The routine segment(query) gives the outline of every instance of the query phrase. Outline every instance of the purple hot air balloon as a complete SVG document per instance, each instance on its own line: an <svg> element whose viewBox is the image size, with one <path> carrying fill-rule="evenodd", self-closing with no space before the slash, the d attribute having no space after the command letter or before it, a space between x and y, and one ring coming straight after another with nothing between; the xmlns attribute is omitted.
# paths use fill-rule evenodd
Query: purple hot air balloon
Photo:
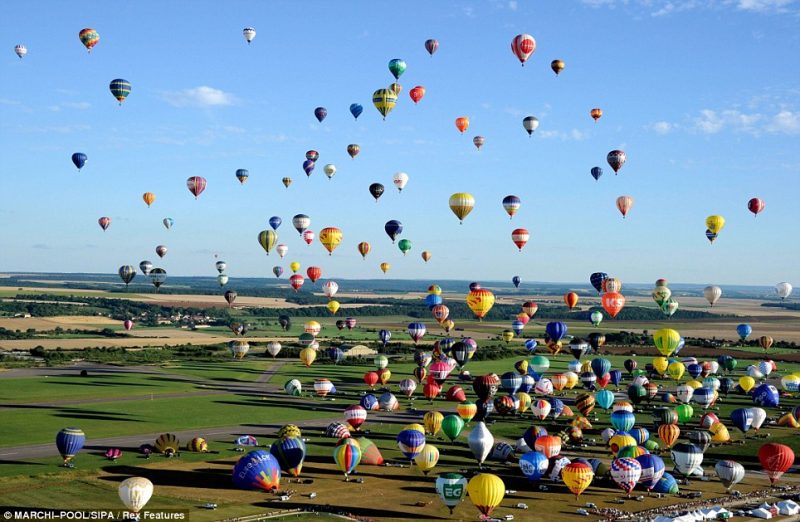
<svg viewBox="0 0 800 522"><path fill-rule="evenodd" d="M314 110L314 114L320 123L326 118L327 114L327 109L323 107L318 107Z"/></svg>

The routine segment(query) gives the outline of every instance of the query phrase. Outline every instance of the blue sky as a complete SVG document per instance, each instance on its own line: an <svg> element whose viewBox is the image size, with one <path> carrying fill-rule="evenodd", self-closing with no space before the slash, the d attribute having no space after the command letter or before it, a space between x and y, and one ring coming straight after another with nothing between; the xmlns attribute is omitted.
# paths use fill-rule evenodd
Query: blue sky
<svg viewBox="0 0 800 522"><path fill-rule="evenodd" d="M401 9L396 2L193 2L191 10L177 2L16 3L6 8L0 24L4 52L0 58L0 141L3 148L0 271L115 272L120 265L158 259L153 250L162 243L171 250L158 264L174 275L214 275L215 254L229 263L229 276L270 276L273 264L321 265L325 278L379 277L379 262L391 262L391 278L506 280L517 274L525 281L583 281L600 269L632 283L664 277L675 282L749 284L797 283L800 227L796 207L800 186L800 54L800 2L792 0L589 0L581 1L428 2ZM393 82L386 63L400 57L408 63L399 104L384 123L370 102L372 92ZM314 232L331 225L344 230L344 242L331 258L318 242L308 247L289 223L296 212L310 215ZM255 238L273 214L284 218L279 240L291 249L286 259L264 255ZM446 204L451 193L463 190L476 196L476 208L461 226ZM382 230L388 219L400 219L415 248L404 258ZM531 33L537 40L537 51L523 68L511 53L510 42L517 33ZM715 245L706 242L704 218L719 213L728 221ZM117 77L131 81L132 93L120 108L107 86ZM624 148L629 160L616 178L604 161L607 151ZM76 35L85 26L97 29L102 40L89 55ZM184 186L187 176L205 176L209 188L196 201ZM506 194L517 194L524 204L511 223L500 204ZM321 152L317 168L308 180L300 168L308 148ZM509 236L516 226L531 231L530 243L519 254ZM636 204L624 221L614 206L617 195L633 195ZM390 185L395 171L407 171L411 180L401 195ZM755 219L745 206L754 195L765 200L766 210ZM529 139L520 120L534 114L542 124ZM69 156L79 150L90 158L81 173L72 166ZM426 86L426 97L415 107L407 94L414 85ZM377 205L366 190L373 181L388 188ZM471 126L462 137L453 124L457 116L470 116ZM369 241L374 249L364 262L355 250L359 241ZM440 50L431 58L422 46L427 38L439 39ZM548 66L555 57L566 61L566 69L556 78ZM241 34L245 25L257 28L257 38L248 47ZM237 167L250 170L249 182L241 187L233 175ZM328 108L328 118L319 125L312 113L317 105ZM354 161L345 153L348 143L358 143L363 151ZM140 198L144 191L156 192L157 201L148 209ZM356 123L347 109L355 101L365 107ZM339 169L330 182L321 170L328 162ZM105 234L96 223L101 215L114 220ZM595 183L588 170L602 165L605 175ZM480 153L471 144L477 133L487 138ZM588 115L593 106L606 113L597 124ZM20 42L29 53L20 61L12 50ZM172 231L161 226L164 216L176 220ZM419 257L423 249L434 254L427 266ZM295 179L289 190L279 182L284 175Z"/></svg>

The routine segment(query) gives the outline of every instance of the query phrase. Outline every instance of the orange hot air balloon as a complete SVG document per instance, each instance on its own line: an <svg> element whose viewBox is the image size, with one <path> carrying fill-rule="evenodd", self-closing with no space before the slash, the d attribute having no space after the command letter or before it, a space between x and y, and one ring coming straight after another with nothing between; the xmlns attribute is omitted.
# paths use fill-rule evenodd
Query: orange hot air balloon
<svg viewBox="0 0 800 522"><path fill-rule="evenodd" d="M621 214L625 218L628 212L632 207L635 200L630 196L625 195L618 197L616 201L616 205Z"/></svg>
<svg viewBox="0 0 800 522"><path fill-rule="evenodd" d="M680 435L680 429L678 425L674 424L662 424L658 429L658 434L659 438L668 448L672 446L677 440Z"/></svg>
<svg viewBox="0 0 800 522"><path fill-rule="evenodd" d="M590 110L590 115L594 120L595 122L600 118L602 117L603 113L602 109L598 108L594 108Z"/></svg>
<svg viewBox="0 0 800 522"><path fill-rule="evenodd" d="M423 251L421 254L422 259L427 263L430 259L431 259L432 255L429 251Z"/></svg>
<svg viewBox="0 0 800 522"><path fill-rule="evenodd" d="M312 266L307 269L307 275L310 280L314 283L321 277L322 273L322 271L320 267Z"/></svg>
<svg viewBox="0 0 800 522"><path fill-rule="evenodd" d="M475 316L480 320L491 310L495 302L495 297L493 293L486 289L481 288L470 291L467 297L467 304Z"/></svg>
<svg viewBox="0 0 800 522"><path fill-rule="evenodd" d="M582 462L574 462L565 466L562 471L562 478L564 482L578 500L580 494L590 485L594 477L594 473L590 465Z"/></svg>
<svg viewBox="0 0 800 522"><path fill-rule="evenodd" d="M602 305L605 311L613 318L615 318L625 305L625 297L621 293L615 292L607 292L601 297Z"/></svg>
<svg viewBox="0 0 800 522"><path fill-rule="evenodd" d="M564 301L567 306L571 311L576 306L579 300L578 294L574 292L570 292L564 295Z"/></svg>
<svg viewBox="0 0 800 522"><path fill-rule="evenodd" d="M513 242L518 248L520 252L527 243L529 239L530 235L527 229L522 228L518 228L512 231L511 236Z"/></svg>
<svg viewBox="0 0 800 522"><path fill-rule="evenodd" d="M365 259L366 257L369 253L371 249L371 245L367 242L360 242L357 246L358 252L362 255L362 259Z"/></svg>
<svg viewBox="0 0 800 522"><path fill-rule="evenodd" d="M455 119L455 124L457 128L462 134L468 129L469 125L469 118L467 117L459 117Z"/></svg>
<svg viewBox="0 0 800 522"><path fill-rule="evenodd" d="M568 383L568 376L562 373L551 375L550 379L552 384L555 391L561 391L566 387Z"/></svg>
<svg viewBox="0 0 800 522"><path fill-rule="evenodd" d="M155 196L156 195L151 192L145 192L142 197L143 197L144 202L146 203L148 207L154 202L156 198Z"/></svg>
<svg viewBox="0 0 800 522"><path fill-rule="evenodd" d="M425 88L422 86L416 86L409 91L409 95L416 105L424 96L426 92Z"/></svg>

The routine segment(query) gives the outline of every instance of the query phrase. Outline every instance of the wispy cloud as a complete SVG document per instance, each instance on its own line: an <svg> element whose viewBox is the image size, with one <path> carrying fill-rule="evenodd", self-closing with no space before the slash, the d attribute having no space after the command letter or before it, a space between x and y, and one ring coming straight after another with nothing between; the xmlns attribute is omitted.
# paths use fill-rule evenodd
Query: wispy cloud
<svg viewBox="0 0 800 522"><path fill-rule="evenodd" d="M534 136L538 136L544 139L559 139L562 141L581 141L587 138L588 134L581 131L578 129L574 128L569 131L550 130L536 131Z"/></svg>
<svg viewBox="0 0 800 522"><path fill-rule="evenodd" d="M668 134L673 131L678 127L678 124L666 121L659 121L651 124L645 127L660 135L664 135Z"/></svg>
<svg viewBox="0 0 800 522"><path fill-rule="evenodd" d="M800 0L582 0L583 4L593 8L607 8L614 9L618 7L630 7L650 12L650 16L657 17L665 16L677 13L703 9L733 10L755 12L768 14L773 13L784 13L792 11L792 7L796 7Z"/></svg>
<svg viewBox="0 0 800 522"><path fill-rule="evenodd" d="M764 129L768 132L793 135L800 134L800 112L794 112L786 110L782 110L771 118L771 119Z"/></svg>
<svg viewBox="0 0 800 522"><path fill-rule="evenodd" d="M800 112L783 109L774 114L768 114L757 112L746 113L736 109L715 110L709 109L703 109L699 115L693 118L693 125L691 130L705 134L717 134L724 131L749 133L756 136L765 133L772 134L795 135L800 134Z"/></svg>
<svg viewBox="0 0 800 522"><path fill-rule="evenodd" d="M797 3L797 0L736 0L736 5L739 10L762 12L786 12L790 6Z"/></svg>
<svg viewBox="0 0 800 522"><path fill-rule="evenodd" d="M219 89L207 86L200 86L179 91L166 92L162 93L162 98L168 103L176 107L204 107L227 106L237 103L237 98L231 94Z"/></svg>

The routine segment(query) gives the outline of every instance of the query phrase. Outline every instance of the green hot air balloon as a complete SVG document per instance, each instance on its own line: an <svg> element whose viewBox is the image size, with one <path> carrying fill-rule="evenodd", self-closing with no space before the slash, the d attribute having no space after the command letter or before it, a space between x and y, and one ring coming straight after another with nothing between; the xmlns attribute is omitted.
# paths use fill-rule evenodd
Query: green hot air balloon
<svg viewBox="0 0 800 522"><path fill-rule="evenodd" d="M398 242L398 246L400 250L403 254L404 256L412 247L412 242L407 239L403 239Z"/></svg>
<svg viewBox="0 0 800 522"><path fill-rule="evenodd" d="M276 232L272 230L264 230L259 233L258 238L259 243L265 251L268 256L269 253L273 248L277 242L278 236Z"/></svg>
<svg viewBox="0 0 800 522"><path fill-rule="evenodd" d="M442 431L452 442L458 437L463 429L465 424L459 415L451 414L445 417L442 421L441 428Z"/></svg>
<svg viewBox="0 0 800 522"><path fill-rule="evenodd" d="M121 79L116 79L110 82L109 88L113 96L118 100L121 106L122 103L131 92L131 84L127 80Z"/></svg>
<svg viewBox="0 0 800 522"><path fill-rule="evenodd" d="M399 78L405 71L407 67L406 63L401 59L396 58L389 61L388 67L390 71L395 78L399 80Z"/></svg>

